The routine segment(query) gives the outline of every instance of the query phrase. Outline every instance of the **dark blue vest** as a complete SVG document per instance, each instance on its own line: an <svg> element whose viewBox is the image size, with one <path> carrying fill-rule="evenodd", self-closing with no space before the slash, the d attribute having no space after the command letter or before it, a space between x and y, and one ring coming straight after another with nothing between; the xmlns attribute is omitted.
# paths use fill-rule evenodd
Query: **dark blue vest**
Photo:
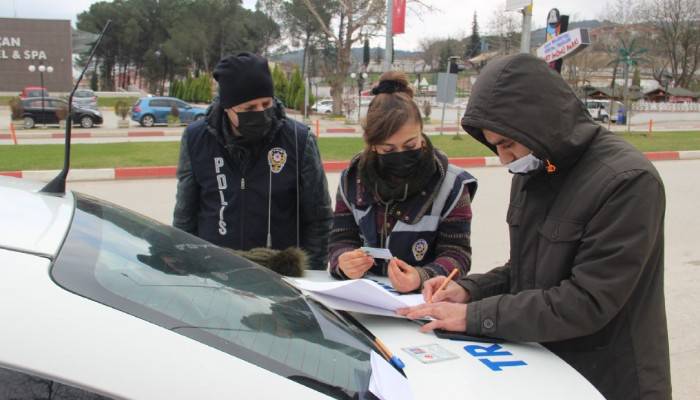
<svg viewBox="0 0 700 400"><path fill-rule="evenodd" d="M390 249L392 255L414 266L422 266L433 262L436 257L435 252L439 223L452 212L466 187L473 199L476 189L476 179L464 170L450 164L446 171L445 177L439 188L430 209L414 225L398 220L386 239L385 247ZM382 207L376 203L359 208L355 202L355 193L345 193L341 182L340 193L344 201L353 214L355 221L359 228L363 246L374 247L381 247L377 223L377 212L376 207ZM382 275L386 275L386 262L378 262L370 271ZM349 169L345 169L340 182L346 181ZM352 184L351 191L356 190L356 185ZM356 182L351 176L348 182Z"/></svg>
<svg viewBox="0 0 700 400"><path fill-rule="evenodd" d="M243 170L207 126L205 121L196 122L188 128L187 142L194 176L200 187L198 226L197 236L220 246L244 250L267 245L269 231L272 248L281 249L296 245L299 239L297 226L299 189L301 184L298 180L303 163L303 155L309 133L308 127L290 119L284 119L258 155L251 155Z"/></svg>

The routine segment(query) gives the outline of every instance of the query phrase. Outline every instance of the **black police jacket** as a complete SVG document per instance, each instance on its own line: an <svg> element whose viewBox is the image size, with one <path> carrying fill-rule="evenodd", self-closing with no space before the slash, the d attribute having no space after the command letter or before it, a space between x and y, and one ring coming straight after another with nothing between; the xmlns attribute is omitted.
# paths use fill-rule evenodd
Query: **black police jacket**
<svg viewBox="0 0 700 400"><path fill-rule="evenodd" d="M327 260L327 245L332 215L327 184L316 142L306 126L286 117L279 104L276 125L264 140L255 145L241 145L224 136L232 134L225 124L229 122L219 105L215 103L206 119L191 124L183 134L177 173L178 183L173 225L220 246L243 250L270 245L274 249L282 249L297 245L309 254L310 269L325 269Z"/></svg>

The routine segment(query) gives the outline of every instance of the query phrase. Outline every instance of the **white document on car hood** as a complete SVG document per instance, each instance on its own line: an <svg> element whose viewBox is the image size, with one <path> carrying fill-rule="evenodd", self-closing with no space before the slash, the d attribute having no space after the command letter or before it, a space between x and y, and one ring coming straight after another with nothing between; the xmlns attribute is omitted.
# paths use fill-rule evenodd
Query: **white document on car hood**
<svg viewBox="0 0 700 400"><path fill-rule="evenodd" d="M371 372L369 390L377 397L381 400L412 400L414 397L406 377L402 375L389 363L375 352L371 351L370 359L371 367Z"/></svg>
<svg viewBox="0 0 700 400"><path fill-rule="evenodd" d="M333 282L318 282L302 279L294 279L293 283L297 288L326 297L332 297L392 312L400 308L416 306L424 303L423 296L419 294L407 295L398 294L388 290L374 281L366 279L361 279Z"/></svg>

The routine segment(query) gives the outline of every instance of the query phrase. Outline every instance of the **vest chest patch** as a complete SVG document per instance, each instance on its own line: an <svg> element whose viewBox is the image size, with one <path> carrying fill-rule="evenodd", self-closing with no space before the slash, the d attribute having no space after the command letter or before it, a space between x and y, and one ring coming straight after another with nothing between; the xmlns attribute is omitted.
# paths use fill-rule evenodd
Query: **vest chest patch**
<svg viewBox="0 0 700 400"><path fill-rule="evenodd" d="M422 261L426 254L427 254L429 245L428 244L426 240L422 239L418 239L418 240L414 242L412 246L412 250L414 257L417 261Z"/></svg>
<svg viewBox="0 0 700 400"><path fill-rule="evenodd" d="M287 159L287 153L282 147L276 147L271 149L268 153L268 161L271 171L276 174L280 173L284 167L286 163Z"/></svg>

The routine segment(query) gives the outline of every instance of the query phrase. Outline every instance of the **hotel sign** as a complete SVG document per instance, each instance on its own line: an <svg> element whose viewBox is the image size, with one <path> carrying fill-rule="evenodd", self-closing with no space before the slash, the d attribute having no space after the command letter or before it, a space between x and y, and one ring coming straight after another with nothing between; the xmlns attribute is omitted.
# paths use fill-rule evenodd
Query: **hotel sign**
<svg viewBox="0 0 700 400"><path fill-rule="evenodd" d="M15 60L47 60L46 51L42 50L30 49L23 50L21 44L21 37L4 37L0 36L0 60L6 60L10 59Z"/></svg>
<svg viewBox="0 0 700 400"><path fill-rule="evenodd" d="M19 91L26 86L39 86L40 82L39 72L30 72L28 68L31 64L37 66L42 64L53 67L53 73L44 73L44 85L50 93L69 91L72 85L72 56L71 31L70 20L52 20L9 18L0 18L0 92L10 92Z"/></svg>

